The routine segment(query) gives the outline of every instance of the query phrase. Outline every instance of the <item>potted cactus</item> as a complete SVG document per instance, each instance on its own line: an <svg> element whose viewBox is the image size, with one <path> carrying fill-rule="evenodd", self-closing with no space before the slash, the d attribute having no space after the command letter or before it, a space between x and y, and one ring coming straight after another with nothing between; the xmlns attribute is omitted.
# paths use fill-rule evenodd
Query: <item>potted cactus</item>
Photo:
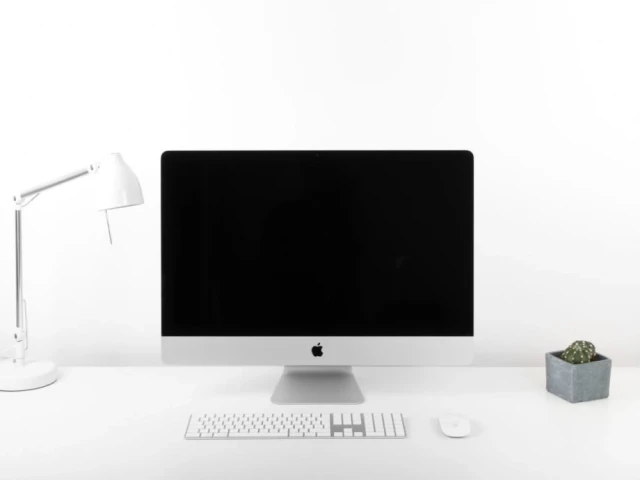
<svg viewBox="0 0 640 480"><path fill-rule="evenodd" d="M550 352L546 354L546 385L548 391L572 403L581 402L605 398L609 397L609 388L612 362L609 358L597 353L594 345L586 341L575 341L563 351Z"/></svg>

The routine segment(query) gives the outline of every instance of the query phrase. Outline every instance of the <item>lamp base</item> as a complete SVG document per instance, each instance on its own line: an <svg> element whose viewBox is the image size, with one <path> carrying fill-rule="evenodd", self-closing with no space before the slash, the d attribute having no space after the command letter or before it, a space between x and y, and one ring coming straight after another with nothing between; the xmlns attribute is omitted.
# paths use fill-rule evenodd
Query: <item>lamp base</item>
<svg viewBox="0 0 640 480"><path fill-rule="evenodd" d="M47 361L39 362L35 362L15 363L11 360L2 360L0 363L0 391L21 391L37 389L47 386L53 383L57 380L57 370L55 364Z"/></svg>

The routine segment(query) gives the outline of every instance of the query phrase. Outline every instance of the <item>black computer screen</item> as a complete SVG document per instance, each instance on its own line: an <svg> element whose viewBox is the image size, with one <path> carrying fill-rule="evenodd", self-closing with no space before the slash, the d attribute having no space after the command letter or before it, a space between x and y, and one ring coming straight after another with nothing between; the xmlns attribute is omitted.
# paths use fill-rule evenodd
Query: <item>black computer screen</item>
<svg viewBox="0 0 640 480"><path fill-rule="evenodd" d="M161 169L162 335L172 336L473 336L473 155L464 151L172 151L163 153Z"/></svg>

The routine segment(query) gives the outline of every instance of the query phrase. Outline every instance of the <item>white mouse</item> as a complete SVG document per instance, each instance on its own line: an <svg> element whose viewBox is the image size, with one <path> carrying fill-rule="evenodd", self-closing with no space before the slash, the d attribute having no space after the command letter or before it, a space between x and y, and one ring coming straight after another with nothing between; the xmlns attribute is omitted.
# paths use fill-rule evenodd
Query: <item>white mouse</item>
<svg viewBox="0 0 640 480"><path fill-rule="evenodd" d="M442 431L446 436L454 438L459 438L467 436L470 432L470 423L468 419L453 415L447 414L439 417L439 424Z"/></svg>

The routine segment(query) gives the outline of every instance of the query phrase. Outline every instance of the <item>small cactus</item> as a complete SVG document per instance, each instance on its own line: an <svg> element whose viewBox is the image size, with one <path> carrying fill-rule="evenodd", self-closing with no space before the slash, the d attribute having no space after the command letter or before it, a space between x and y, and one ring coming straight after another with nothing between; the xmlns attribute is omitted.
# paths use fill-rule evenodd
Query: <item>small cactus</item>
<svg viewBox="0 0 640 480"><path fill-rule="evenodd" d="M561 358L571 364L581 364L590 362L591 360L595 358L596 354L595 346L591 342L583 341L575 341L561 354Z"/></svg>

